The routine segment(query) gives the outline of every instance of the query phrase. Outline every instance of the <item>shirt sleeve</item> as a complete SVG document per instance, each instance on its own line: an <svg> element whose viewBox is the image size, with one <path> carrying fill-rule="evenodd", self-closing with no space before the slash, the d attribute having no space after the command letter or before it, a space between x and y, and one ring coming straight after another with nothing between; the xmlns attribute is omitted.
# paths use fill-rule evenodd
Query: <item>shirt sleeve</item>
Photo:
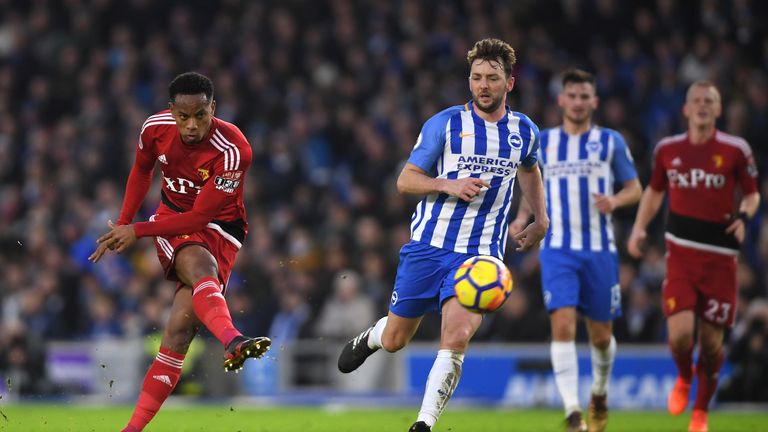
<svg viewBox="0 0 768 432"><path fill-rule="evenodd" d="M130 224L142 204L151 185L155 160L153 140L149 133L146 129L140 136L136 151L136 155L135 160L127 181L124 199L120 215L117 222L118 225L123 225Z"/></svg>
<svg viewBox="0 0 768 432"><path fill-rule="evenodd" d="M443 152L446 141L446 128L448 120L448 116L438 115L431 118L424 124L409 158L408 162L417 166L427 172L434 172L435 165L438 159Z"/></svg>
<svg viewBox="0 0 768 432"><path fill-rule="evenodd" d="M631 153L622 136L618 133L612 134L614 142L614 151L611 166L615 179L619 182L623 183L630 180L636 179L638 176L636 171Z"/></svg>
<svg viewBox="0 0 768 432"><path fill-rule="evenodd" d="M666 191L668 188L668 179L666 173L666 168L664 165L661 152L658 145L654 151L651 178L649 184L650 187L657 191Z"/></svg>
<svg viewBox="0 0 768 432"><path fill-rule="evenodd" d="M531 144L529 154L522 160L521 164L526 167L530 168L537 164L539 159L540 143L540 132L538 128L535 124L531 123L530 128L532 136L531 140Z"/></svg>
<svg viewBox="0 0 768 432"><path fill-rule="evenodd" d="M751 149L747 144L748 153L743 152L739 152L739 156L736 166L736 178L744 195L750 194L758 191L757 181L758 171Z"/></svg>

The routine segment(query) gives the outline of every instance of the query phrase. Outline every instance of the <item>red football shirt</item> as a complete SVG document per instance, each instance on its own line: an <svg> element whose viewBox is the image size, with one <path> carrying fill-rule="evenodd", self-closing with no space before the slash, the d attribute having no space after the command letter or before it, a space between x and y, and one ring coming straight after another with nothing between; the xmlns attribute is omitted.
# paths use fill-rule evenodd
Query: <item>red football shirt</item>
<svg viewBox="0 0 768 432"><path fill-rule="evenodd" d="M664 138L659 142L654 151L654 165L650 186L657 191L669 191L670 210L678 214L717 223L727 223L732 219L734 211L733 203L735 189L738 184L745 195L757 191L757 173L751 149L746 141L739 137L716 131L712 138L702 145L692 145L687 133Z"/></svg>
<svg viewBox="0 0 768 432"><path fill-rule="evenodd" d="M232 237L239 246L247 232L246 212L243 202L243 182L252 158L251 147L242 133L235 125L214 117L208 135L199 143L191 145L184 144L169 109L149 117L142 126L135 162L128 180L124 202L118 224L127 224L131 222L145 197L151 183L152 174L155 164L159 164L163 176L161 210L179 213L158 221L136 223L134 227L138 237L179 235L199 231L206 227L215 229L224 235Z"/></svg>
<svg viewBox="0 0 768 432"><path fill-rule="evenodd" d="M751 149L747 142L741 138L717 130L707 142L697 145L691 143L687 133L668 137L661 140L654 150L654 163L650 187L658 191L669 191L670 218L668 222L667 231L694 241L731 248L739 248L734 240L725 238L721 231L732 221L737 210L734 206L736 186L740 187L744 196L757 191L757 171ZM677 227L677 231L670 229L670 225Z"/></svg>

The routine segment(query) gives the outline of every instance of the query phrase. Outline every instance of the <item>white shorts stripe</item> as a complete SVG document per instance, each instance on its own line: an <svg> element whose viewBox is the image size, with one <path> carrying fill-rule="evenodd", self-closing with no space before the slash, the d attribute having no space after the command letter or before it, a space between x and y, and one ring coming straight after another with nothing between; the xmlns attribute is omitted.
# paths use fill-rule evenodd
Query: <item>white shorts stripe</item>
<svg viewBox="0 0 768 432"><path fill-rule="evenodd" d="M209 223L205 226L216 231L226 239L232 243L239 249L242 247L242 243L234 237L228 233L223 230L220 226L214 223Z"/></svg>
<svg viewBox="0 0 768 432"><path fill-rule="evenodd" d="M168 240L162 237L156 237L156 239L158 243L161 247L168 258L170 260L174 259L173 258L174 249L173 248Z"/></svg>
<svg viewBox="0 0 768 432"><path fill-rule="evenodd" d="M154 238L158 244L161 248L169 260L173 260L173 248L170 244L167 239L158 236ZM155 221L155 215L151 215L149 219L151 222Z"/></svg>

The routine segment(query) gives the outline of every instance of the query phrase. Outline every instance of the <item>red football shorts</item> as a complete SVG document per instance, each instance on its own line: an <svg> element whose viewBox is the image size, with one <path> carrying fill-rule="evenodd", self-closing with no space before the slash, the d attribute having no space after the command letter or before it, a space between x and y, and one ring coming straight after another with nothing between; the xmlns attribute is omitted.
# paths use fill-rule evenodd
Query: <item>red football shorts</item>
<svg viewBox="0 0 768 432"><path fill-rule="evenodd" d="M223 291L225 291L238 250L236 245L212 228L205 228L200 232L169 237L154 237L154 242L159 260L164 270L167 280L177 281L177 291L182 285L176 274L174 262L177 253L186 246L199 245L208 250L213 256L217 263L218 277L224 286ZM149 220L159 220L169 215L161 210Z"/></svg>
<svg viewBox="0 0 768 432"><path fill-rule="evenodd" d="M668 317L682 310L692 310L704 320L713 324L726 327L732 326L734 322L737 296L737 257L678 245L666 240L667 254L666 258L667 274L662 291L664 315Z"/></svg>

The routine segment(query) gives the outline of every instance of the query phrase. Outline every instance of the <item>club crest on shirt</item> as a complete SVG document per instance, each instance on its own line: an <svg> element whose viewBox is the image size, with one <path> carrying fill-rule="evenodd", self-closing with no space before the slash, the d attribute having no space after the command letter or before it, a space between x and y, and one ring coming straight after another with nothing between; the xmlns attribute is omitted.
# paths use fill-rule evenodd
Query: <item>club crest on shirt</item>
<svg viewBox="0 0 768 432"><path fill-rule="evenodd" d="M723 165L723 156L721 155L714 155L713 154L712 159L715 165L715 168L718 169Z"/></svg>
<svg viewBox="0 0 768 432"><path fill-rule="evenodd" d="M197 171L198 174L203 181L206 181L210 176L209 170L207 169L202 168L198 168Z"/></svg>
<svg viewBox="0 0 768 432"><path fill-rule="evenodd" d="M508 143L511 147L515 149L520 149L523 145L523 141L522 136L516 133L510 133L507 139Z"/></svg>
<svg viewBox="0 0 768 432"><path fill-rule="evenodd" d="M587 152L592 153L597 153L601 151L602 149L602 144L598 141L590 141L586 143L586 148Z"/></svg>

